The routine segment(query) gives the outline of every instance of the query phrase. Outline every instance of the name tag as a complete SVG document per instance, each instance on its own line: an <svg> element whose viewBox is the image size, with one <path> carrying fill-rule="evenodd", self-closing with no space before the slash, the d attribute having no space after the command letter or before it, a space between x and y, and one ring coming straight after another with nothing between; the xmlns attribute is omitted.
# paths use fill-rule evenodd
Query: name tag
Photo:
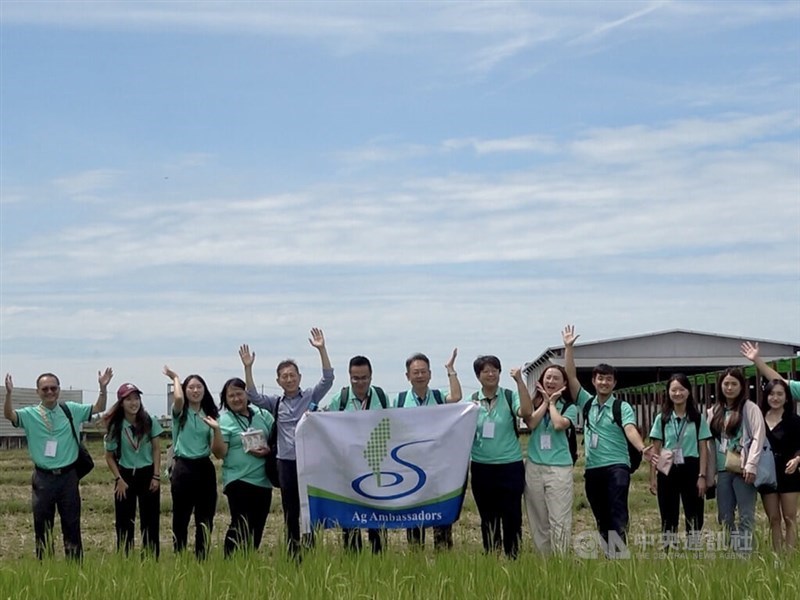
<svg viewBox="0 0 800 600"><path fill-rule="evenodd" d="M484 422L482 432L482 437L487 439L491 439L494 437L495 427L495 423L488 420Z"/></svg>
<svg viewBox="0 0 800 600"><path fill-rule="evenodd" d="M543 434L540 438L540 450L551 450L551 438L550 434Z"/></svg>
<svg viewBox="0 0 800 600"><path fill-rule="evenodd" d="M680 465L684 464L684 458L682 448L673 449L673 464Z"/></svg>
<svg viewBox="0 0 800 600"><path fill-rule="evenodd" d="M599 437L597 433L592 433L590 437L590 446L592 449L596 449L598 445Z"/></svg>
<svg viewBox="0 0 800 600"><path fill-rule="evenodd" d="M45 445L44 453L45 457L55 457L57 450L57 440L48 440Z"/></svg>

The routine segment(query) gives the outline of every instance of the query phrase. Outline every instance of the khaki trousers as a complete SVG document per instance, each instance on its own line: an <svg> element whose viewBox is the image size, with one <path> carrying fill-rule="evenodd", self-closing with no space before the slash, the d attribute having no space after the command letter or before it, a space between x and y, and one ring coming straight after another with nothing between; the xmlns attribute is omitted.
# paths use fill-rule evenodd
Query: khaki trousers
<svg viewBox="0 0 800 600"><path fill-rule="evenodd" d="M569 550L571 538L573 498L573 468L569 466L547 466L526 461L526 479L524 497L527 514L535 548L540 552L547 554L555 552L561 554L565 553Z"/></svg>

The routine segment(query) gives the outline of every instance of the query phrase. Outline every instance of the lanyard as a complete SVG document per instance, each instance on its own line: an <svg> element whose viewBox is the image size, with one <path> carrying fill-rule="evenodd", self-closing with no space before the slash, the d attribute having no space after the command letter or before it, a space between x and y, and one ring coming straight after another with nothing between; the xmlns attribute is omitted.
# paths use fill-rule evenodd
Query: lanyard
<svg viewBox="0 0 800 600"><path fill-rule="evenodd" d="M246 426L240 418L238 414L232 411L232 414L242 430L243 431L247 431L252 424L252 420L253 416L248 409L247 422Z"/></svg>
<svg viewBox="0 0 800 600"><path fill-rule="evenodd" d="M38 408L41 417L48 431L52 435L53 433L53 425L44 407L40 404Z"/></svg>
<svg viewBox="0 0 800 600"><path fill-rule="evenodd" d="M138 453L141 443L141 438L134 438L131 434L131 427L126 427L124 430L127 439L134 452Z"/></svg>
<svg viewBox="0 0 800 600"><path fill-rule="evenodd" d="M603 410L606 406L606 403L602 404L597 403L597 415L595 419L594 418L594 423L590 423L591 427L589 428L595 431L599 431L598 426L602 418L603 414Z"/></svg>
<svg viewBox="0 0 800 600"><path fill-rule="evenodd" d="M676 432L676 447L680 447L682 440L687 424L688 420L688 416L682 419L679 417L673 417L672 422L674 431ZM678 422L682 423L680 429L678 429Z"/></svg>
<svg viewBox="0 0 800 600"><path fill-rule="evenodd" d="M369 406L371 398L371 388L369 389L365 401L360 400L354 393L352 399L355 410L363 410L365 406Z"/></svg>

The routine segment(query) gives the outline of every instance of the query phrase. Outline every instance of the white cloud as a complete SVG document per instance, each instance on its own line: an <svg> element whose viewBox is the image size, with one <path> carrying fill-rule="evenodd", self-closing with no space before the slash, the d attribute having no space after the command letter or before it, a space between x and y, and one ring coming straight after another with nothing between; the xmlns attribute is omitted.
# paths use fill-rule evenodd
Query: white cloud
<svg viewBox="0 0 800 600"><path fill-rule="evenodd" d="M121 173L119 170L111 169L94 169L58 178L52 182L55 189L76 200L88 200L94 198L94 193L111 188L116 182Z"/></svg>

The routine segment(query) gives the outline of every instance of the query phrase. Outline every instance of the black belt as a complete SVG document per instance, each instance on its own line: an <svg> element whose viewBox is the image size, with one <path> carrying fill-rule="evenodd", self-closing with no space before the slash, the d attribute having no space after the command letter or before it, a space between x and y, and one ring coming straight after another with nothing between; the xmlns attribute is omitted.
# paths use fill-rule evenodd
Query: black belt
<svg viewBox="0 0 800 600"><path fill-rule="evenodd" d="M35 470L46 474L56 475L60 475L65 474L71 471L74 467L74 463L67 466L55 469L48 469L37 466L35 466Z"/></svg>

